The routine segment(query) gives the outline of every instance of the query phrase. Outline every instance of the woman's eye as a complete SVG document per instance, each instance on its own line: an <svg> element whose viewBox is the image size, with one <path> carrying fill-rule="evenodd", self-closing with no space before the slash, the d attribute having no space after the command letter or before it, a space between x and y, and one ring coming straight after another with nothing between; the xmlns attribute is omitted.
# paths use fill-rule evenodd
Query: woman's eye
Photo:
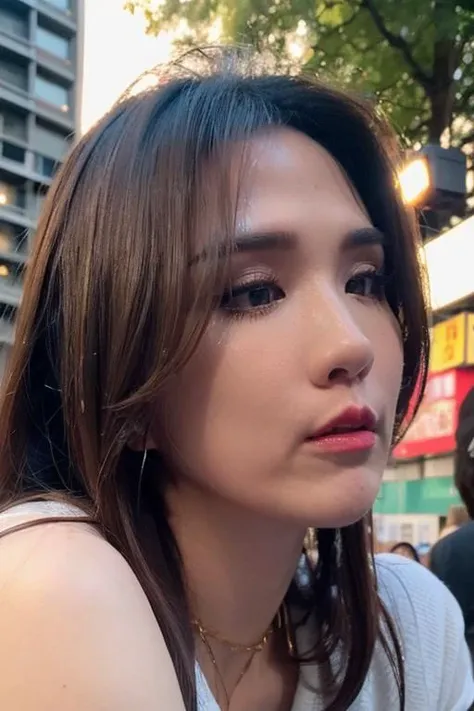
<svg viewBox="0 0 474 711"><path fill-rule="evenodd" d="M386 278L384 274L376 271L370 271L353 276L349 279L346 285L346 292L363 297L374 298L378 300L382 300L385 298Z"/></svg>
<svg viewBox="0 0 474 711"><path fill-rule="evenodd" d="M285 294L281 288L275 284L271 283L259 283L239 286L232 289L223 296L221 303L221 308L231 311L250 311L256 309L263 309L270 306L275 302L285 298Z"/></svg>

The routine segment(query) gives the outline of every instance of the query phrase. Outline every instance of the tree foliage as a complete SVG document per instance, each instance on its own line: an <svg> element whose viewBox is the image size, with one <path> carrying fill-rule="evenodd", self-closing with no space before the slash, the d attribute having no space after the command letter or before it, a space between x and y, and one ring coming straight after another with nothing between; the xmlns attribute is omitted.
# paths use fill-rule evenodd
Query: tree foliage
<svg viewBox="0 0 474 711"><path fill-rule="evenodd" d="M184 45L207 42L210 28L224 41L253 44L259 50L270 49L281 63L295 70L303 69L370 95L378 100L408 145L430 142L462 147L469 156L473 155L474 129L474 0L135 0L124 5L130 12L145 12L149 34L179 30L179 41Z"/></svg>

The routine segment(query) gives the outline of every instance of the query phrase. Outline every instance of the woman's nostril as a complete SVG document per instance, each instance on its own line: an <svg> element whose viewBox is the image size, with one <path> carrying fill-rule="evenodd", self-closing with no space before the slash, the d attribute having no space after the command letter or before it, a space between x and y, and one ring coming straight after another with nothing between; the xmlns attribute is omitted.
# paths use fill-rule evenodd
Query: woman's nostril
<svg viewBox="0 0 474 711"><path fill-rule="evenodd" d="M330 372L329 376L329 380L331 381L335 381L348 378L349 376L348 372L345 368L337 367L339 368L335 368Z"/></svg>

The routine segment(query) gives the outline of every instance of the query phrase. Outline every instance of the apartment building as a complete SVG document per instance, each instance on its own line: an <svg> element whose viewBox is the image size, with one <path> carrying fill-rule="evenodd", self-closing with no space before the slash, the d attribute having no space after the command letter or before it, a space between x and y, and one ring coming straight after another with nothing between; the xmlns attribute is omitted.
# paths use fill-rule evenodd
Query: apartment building
<svg viewBox="0 0 474 711"><path fill-rule="evenodd" d="M83 12L84 0L0 0L0 376L3 369L6 355L12 342L15 317L21 299L24 271L34 236L38 216L46 193L56 170L73 140L79 123L82 71Z"/></svg>

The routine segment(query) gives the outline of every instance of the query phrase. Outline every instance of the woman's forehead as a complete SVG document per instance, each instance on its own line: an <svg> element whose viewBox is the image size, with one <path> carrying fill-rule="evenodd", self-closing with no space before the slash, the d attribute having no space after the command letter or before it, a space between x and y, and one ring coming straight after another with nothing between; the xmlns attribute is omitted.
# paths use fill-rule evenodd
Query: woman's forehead
<svg viewBox="0 0 474 711"><path fill-rule="evenodd" d="M368 218L367 211L357 191L344 170L333 156L321 145L304 134L290 128L276 128L269 131L260 132L247 142L243 158L232 176L238 191L234 190L237 220L244 227L247 220L261 213L267 212L265 219L279 216L284 222L286 205L290 214L291 205L313 212L317 202L321 208L327 201L327 210L330 203L343 204L354 213L359 213L364 220Z"/></svg>
<svg viewBox="0 0 474 711"><path fill-rule="evenodd" d="M356 229L370 223L366 208L346 173L333 156L322 146L303 133L287 127L274 127L260 130L244 141L230 142L221 146L213 158L209 157L203 162L199 189L201 193L197 202L198 213L193 243L198 254L235 238L237 233L252 231L256 228L264 230L297 231L299 219L303 211L316 222L326 219L329 223L333 214L335 223L341 222L341 231Z"/></svg>

